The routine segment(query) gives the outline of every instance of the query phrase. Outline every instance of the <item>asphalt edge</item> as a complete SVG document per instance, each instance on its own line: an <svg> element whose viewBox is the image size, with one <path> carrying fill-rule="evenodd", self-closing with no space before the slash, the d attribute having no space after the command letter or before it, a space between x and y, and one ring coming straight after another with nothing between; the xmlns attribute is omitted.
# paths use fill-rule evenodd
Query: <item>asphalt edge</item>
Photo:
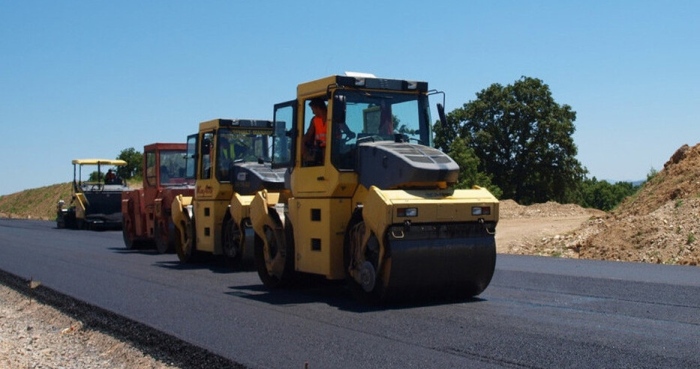
<svg viewBox="0 0 700 369"><path fill-rule="evenodd" d="M83 324L83 329L89 329L103 333L130 344L152 357L163 362L185 369L216 369L220 368L243 369L248 368L240 363L235 362L195 345L146 325L56 291L41 284L37 286L31 281L0 269L0 283L33 300L53 307Z"/></svg>

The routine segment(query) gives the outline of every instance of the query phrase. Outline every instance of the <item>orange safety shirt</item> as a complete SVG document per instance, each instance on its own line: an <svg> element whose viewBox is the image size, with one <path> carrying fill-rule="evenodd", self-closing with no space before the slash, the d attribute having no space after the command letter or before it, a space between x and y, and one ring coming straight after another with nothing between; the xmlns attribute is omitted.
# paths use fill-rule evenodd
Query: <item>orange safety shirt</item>
<svg viewBox="0 0 700 369"><path fill-rule="evenodd" d="M314 116L312 122L314 127L315 141L320 141L319 146L324 148L326 145L326 122L320 117Z"/></svg>

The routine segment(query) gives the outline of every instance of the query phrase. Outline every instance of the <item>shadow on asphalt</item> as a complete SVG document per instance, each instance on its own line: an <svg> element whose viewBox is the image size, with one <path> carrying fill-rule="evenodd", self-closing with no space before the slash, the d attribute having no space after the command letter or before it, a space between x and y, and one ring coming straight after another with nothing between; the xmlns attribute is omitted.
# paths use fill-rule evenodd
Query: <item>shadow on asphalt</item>
<svg viewBox="0 0 700 369"><path fill-rule="evenodd" d="M262 284L243 285L231 286L226 294L272 305L295 305L323 303L343 311L361 313L390 310L399 310L442 305L469 303L478 303L486 300L477 297L465 298L456 298L449 296L436 296L422 295L404 296L380 303L365 302L357 300L344 281L329 281L321 277L305 275L291 286L283 289L269 289Z"/></svg>
<svg viewBox="0 0 700 369"><path fill-rule="evenodd" d="M162 261L156 262L152 265L159 267L172 270L209 270L214 273L221 274L239 273L255 271L255 266L251 263L244 263L240 265L232 266L227 265L221 258L212 257L211 260L205 260L189 263L183 263L178 260L168 261Z"/></svg>
<svg viewBox="0 0 700 369"><path fill-rule="evenodd" d="M477 303L485 300L476 297L468 298L445 295L415 295L405 294L380 303L358 301L344 281L330 281L321 276L306 274L298 274L291 285L285 288L271 289L264 286L262 282L258 284L238 285L229 286L227 295L261 302L272 305L294 305L323 303L341 310L359 313L386 310L396 310L461 303ZM217 274L231 274L256 272L256 268L252 260L245 260L240 264L233 266L228 265L222 257L206 254L198 256L196 262L182 263L174 256L173 260L153 262L153 266L171 270L207 270ZM157 250L129 250L121 248L111 248L112 251L125 254L135 253L158 256Z"/></svg>
<svg viewBox="0 0 700 369"><path fill-rule="evenodd" d="M152 255L162 255L155 249L145 248L129 249L112 247L114 248L108 248L110 251L121 254L131 254Z"/></svg>

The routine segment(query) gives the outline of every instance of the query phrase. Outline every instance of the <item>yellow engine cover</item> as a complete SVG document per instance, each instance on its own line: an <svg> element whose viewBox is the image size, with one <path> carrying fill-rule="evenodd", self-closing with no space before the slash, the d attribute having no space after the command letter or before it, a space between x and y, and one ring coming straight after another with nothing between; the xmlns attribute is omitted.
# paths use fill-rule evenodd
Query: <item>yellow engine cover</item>
<svg viewBox="0 0 700 369"><path fill-rule="evenodd" d="M363 201L363 220L377 236L383 235L388 226L392 224L400 224L408 221L412 223L476 222L481 219L486 222L497 222L499 215L498 201L488 190L478 187L472 189L444 190L382 190L372 185ZM483 209L489 209L486 215L483 210L477 215L472 210L476 207Z"/></svg>

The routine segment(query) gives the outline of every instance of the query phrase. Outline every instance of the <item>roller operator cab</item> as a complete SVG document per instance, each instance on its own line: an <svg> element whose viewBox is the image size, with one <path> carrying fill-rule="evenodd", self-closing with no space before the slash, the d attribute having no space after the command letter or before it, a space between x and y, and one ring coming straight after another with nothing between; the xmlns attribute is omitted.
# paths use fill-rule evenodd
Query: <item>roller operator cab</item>
<svg viewBox="0 0 700 369"><path fill-rule="evenodd" d="M298 85L297 99L276 105L274 114L273 167L286 167L286 191L272 193L264 190L257 193L250 207L250 215L256 236L255 259L260 278L267 287L284 286L299 272L321 275L331 280L346 279L357 298L372 301L410 298L435 293L451 297L468 297L480 294L488 285L494 272L496 256L495 233L499 210L497 199L485 188L453 189L459 174L459 167L451 158L433 146L429 99L428 84L423 82L379 78L364 76L332 76ZM440 115L444 122L444 109L438 104Z"/></svg>
<svg viewBox="0 0 700 369"><path fill-rule="evenodd" d="M273 131L273 123L268 120L230 119L217 119L200 123L198 133L187 137L186 176L195 180L194 196L179 195L174 198L171 209L176 233L175 249L181 262L190 262L196 260L196 256L203 253L224 256L229 263L235 265L242 261L244 254L249 254L252 261L252 231L249 220L248 207L254 193L264 188L274 191L283 187L284 177L284 169L273 170L270 165L270 138ZM245 247L248 242L251 246Z"/></svg>

